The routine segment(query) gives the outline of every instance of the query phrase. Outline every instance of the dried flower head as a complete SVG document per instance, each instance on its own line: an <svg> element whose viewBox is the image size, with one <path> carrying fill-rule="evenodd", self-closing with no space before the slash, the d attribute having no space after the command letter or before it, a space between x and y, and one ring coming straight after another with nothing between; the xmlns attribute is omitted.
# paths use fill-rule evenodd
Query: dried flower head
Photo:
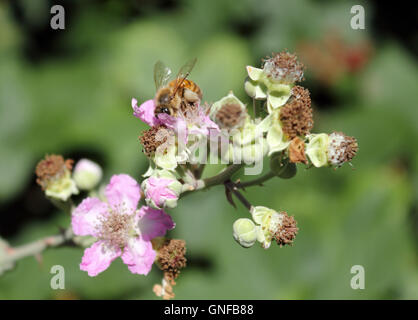
<svg viewBox="0 0 418 320"><path fill-rule="evenodd" d="M140 141L143 146L143 150L147 157L153 157L158 147L165 143L170 135L170 130L163 125L158 125L144 131L142 136L139 137Z"/></svg>
<svg viewBox="0 0 418 320"><path fill-rule="evenodd" d="M263 59L263 69L267 76L268 77L275 81L283 83L294 83L303 80L304 69L304 65L300 62L295 54L290 53L286 51L277 53L273 53L271 57L267 57L267 59Z"/></svg>
<svg viewBox="0 0 418 320"><path fill-rule="evenodd" d="M41 186L44 191L47 188L49 184L60 178L68 171L72 171L72 166L74 161L71 159L64 160L64 158L60 155L56 155L46 155L44 159L39 162L36 167L37 183Z"/></svg>
<svg viewBox="0 0 418 320"><path fill-rule="evenodd" d="M274 235L273 237L276 241L279 246L281 247L285 245L292 245L293 243L294 238L295 238L298 231L298 228L296 227L297 223L293 216L289 216L286 212L283 211L279 213L282 215L282 221L277 231Z"/></svg>
<svg viewBox="0 0 418 320"><path fill-rule="evenodd" d="M286 245L291 245L298 231L294 217L290 216L284 211L278 212L269 208L261 206L256 206L251 209L251 213L254 221L258 224L258 237L257 239L265 249L269 248L273 239L281 246Z"/></svg>
<svg viewBox="0 0 418 320"><path fill-rule="evenodd" d="M222 128L231 129L242 126L242 125L246 118L246 113L244 109L237 103L227 103L220 108L216 114L215 122Z"/></svg>
<svg viewBox="0 0 418 320"><path fill-rule="evenodd" d="M308 90L303 88L299 86L297 86L292 89L292 97L288 103L280 109L279 119L282 125L283 132L290 140L298 136L302 136L303 137L309 134L313 126L313 117L311 105L311 101Z"/></svg>
<svg viewBox="0 0 418 320"><path fill-rule="evenodd" d="M158 251L157 262L160 267L164 272L165 278L171 281L177 278L180 272L180 270L186 266L186 260L185 256L186 250L186 245L184 240L172 239L166 239Z"/></svg>
<svg viewBox="0 0 418 320"><path fill-rule="evenodd" d="M328 158L328 162L332 165L337 166L341 166L344 162L349 162L353 159L356 154L358 150L358 145L357 140L353 137L347 136L341 132L334 132L329 135Z"/></svg>

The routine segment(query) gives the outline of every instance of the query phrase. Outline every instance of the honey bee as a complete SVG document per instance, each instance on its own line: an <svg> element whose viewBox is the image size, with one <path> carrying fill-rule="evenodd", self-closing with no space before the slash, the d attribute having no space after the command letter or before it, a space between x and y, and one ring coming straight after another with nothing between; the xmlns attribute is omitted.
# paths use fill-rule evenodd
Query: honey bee
<svg viewBox="0 0 418 320"><path fill-rule="evenodd" d="M196 58L188 62L181 67L175 79L169 82L171 71L168 67L165 66L163 62L159 61L154 65L154 79L157 91L155 98L156 107L155 110L155 115L165 113L173 116L177 116L179 111L183 112L187 112L188 109L196 107L202 98L202 93L198 85L192 81L187 79L196 62Z"/></svg>

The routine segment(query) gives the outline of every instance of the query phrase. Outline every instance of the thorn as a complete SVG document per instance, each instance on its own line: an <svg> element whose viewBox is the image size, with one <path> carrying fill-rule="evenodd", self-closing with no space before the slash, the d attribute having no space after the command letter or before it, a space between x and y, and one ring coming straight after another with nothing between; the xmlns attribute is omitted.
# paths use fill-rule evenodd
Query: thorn
<svg viewBox="0 0 418 320"><path fill-rule="evenodd" d="M236 210L236 206L233 200L232 193L230 189L225 185L225 192L227 200Z"/></svg>

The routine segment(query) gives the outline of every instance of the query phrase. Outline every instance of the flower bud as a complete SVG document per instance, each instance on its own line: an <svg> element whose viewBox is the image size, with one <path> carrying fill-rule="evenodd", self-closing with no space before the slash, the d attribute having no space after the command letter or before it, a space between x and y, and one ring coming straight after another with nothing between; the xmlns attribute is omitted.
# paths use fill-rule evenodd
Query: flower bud
<svg viewBox="0 0 418 320"><path fill-rule="evenodd" d="M237 220L236 220L233 225L233 236L234 238L242 247L247 248L253 246L257 239L257 236L256 227L253 221L247 218L241 218Z"/></svg>
<svg viewBox="0 0 418 320"><path fill-rule="evenodd" d="M79 192L75 183L71 176L71 172L73 160L66 160L60 155L47 155L44 160L42 160L38 163L36 168L37 182L45 192L46 196L63 201L67 201L72 194L78 194Z"/></svg>
<svg viewBox="0 0 418 320"><path fill-rule="evenodd" d="M167 207L169 208L173 208L177 206L177 201L181 193L182 189L182 185L176 178L173 174L166 170L155 170L153 174L142 182L141 186L145 195L145 200L148 206L158 209Z"/></svg>
<svg viewBox="0 0 418 320"><path fill-rule="evenodd" d="M103 175L102 168L96 163L88 159L82 159L76 163L73 173L73 178L76 184L79 189L88 191L94 189L98 185L101 180Z"/></svg>
<svg viewBox="0 0 418 320"><path fill-rule="evenodd" d="M261 206L252 207L251 213L254 221L258 224L257 229L257 239L265 249L269 248L273 239L281 246L288 244L291 245L298 231L296 226L296 222L292 216L288 216L287 212L276 212L275 210Z"/></svg>

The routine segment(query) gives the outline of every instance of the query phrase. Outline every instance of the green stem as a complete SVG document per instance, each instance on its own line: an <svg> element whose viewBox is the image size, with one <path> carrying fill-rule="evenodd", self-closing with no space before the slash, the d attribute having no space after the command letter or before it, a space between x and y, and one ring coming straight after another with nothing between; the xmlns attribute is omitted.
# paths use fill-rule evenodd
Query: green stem
<svg viewBox="0 0 418 320"><path fill-rule="evenodd" d="M11 247L6 249L6 254L0 262L0 270L2 265L13 264L19 260L26 257L31 256L35 256L41 253L46 249L52 247L56 247L64 245L71 242L74 236L71 227L70 227L63 232L57 235L46 237L42 239L17 247Z"/></svg>
<svg viewBox="0 0 418 320"><path fill-rule="evenodd" d="M191 193L191 192L206 189L212 186L219 185L230 179L232 175L242 168L243 164L232 164L227 167L221 172L215 176L204 179L199 179L195 181L194 185L190 184L191 183L186 183L183 191L180 197L183 197Z"/></svg>
<svg viewBox="0 0 418 320"><path fill-rule="evenodd" d="M266 181L276 176L276 174L271 171L260 177L249 181L241 182L237 183L236 186L237 188L242 189L252 186L264 184L263 183Z"/></svg>
<svg viewBox="0 0 418 320"><path fill-rule="evenodd" d="M238 171L242 166L242 164L232 164L226 168L221 172L213 177L207 178L203 180L205 189L206 188L208 188L212 186L222 184L226 181L230 179L232 175Z"/></svg>

